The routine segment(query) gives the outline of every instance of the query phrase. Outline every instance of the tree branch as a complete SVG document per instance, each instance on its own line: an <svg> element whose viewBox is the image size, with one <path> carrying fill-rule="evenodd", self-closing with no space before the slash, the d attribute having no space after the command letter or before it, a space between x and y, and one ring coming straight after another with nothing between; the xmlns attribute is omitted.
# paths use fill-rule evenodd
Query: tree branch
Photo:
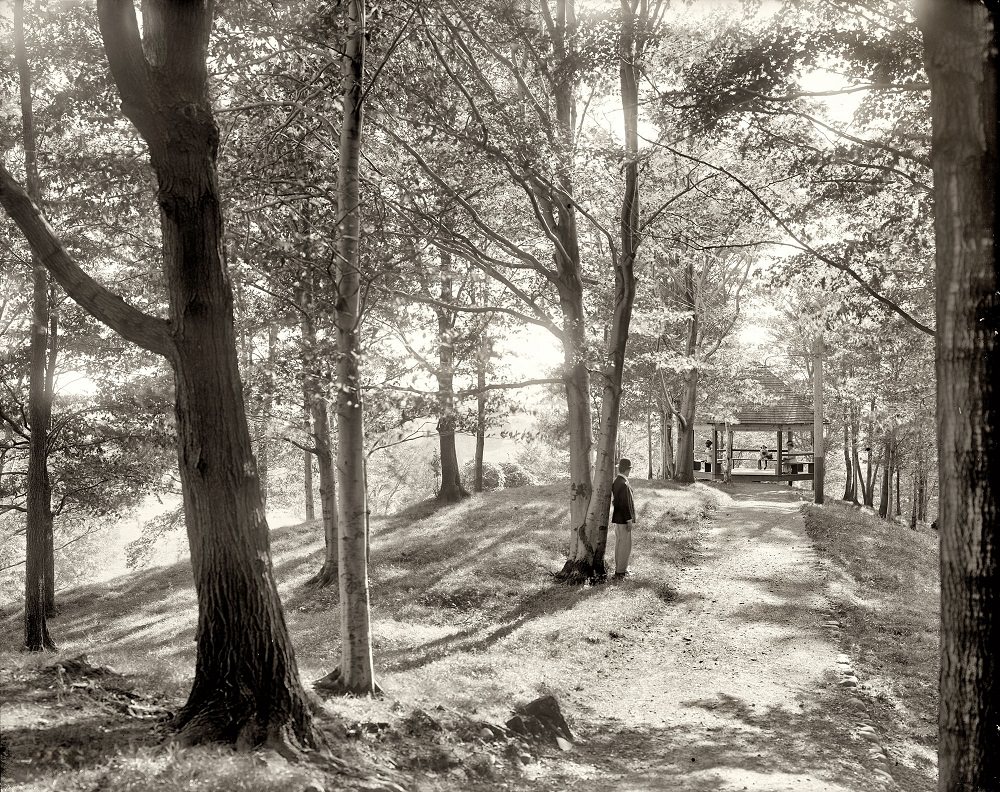
<svg viewBox="0 0 1000 792"><path fill-rule="evenodd" d="M175 347L167 321L145 314L98 283L80 268L59 241L52 228L6 168L0 162L0 203L21 230L38 259L52 274L69 295L85 310L128 340L145 349L169 358L173 358Z"/></svg>

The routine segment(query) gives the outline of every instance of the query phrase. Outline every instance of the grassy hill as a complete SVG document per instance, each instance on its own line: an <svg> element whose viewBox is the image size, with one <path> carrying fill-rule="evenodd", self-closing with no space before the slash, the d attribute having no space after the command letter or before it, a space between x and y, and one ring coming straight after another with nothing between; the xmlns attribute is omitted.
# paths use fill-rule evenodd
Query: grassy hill
<svg viewBox="0 0 1000 792"><path fill-rule="evenodd" d="M698 542L699 519L721 496L702 484L689 487L635 481L639 521L633 554L634 576L602 587L570 588L555 583L549 574L561 568L569 523L565 484L481 494L446 509L427 501L372 524L371 587L375 662L383 699L339 699L327 703L332 733L343 738L334 748L357 772L350 785L375 789L368 777L419 781L433 788L467 788L471 776L484 788L519 770L523 748L491 746L481 738L481 721L503 723L513 707L545 694L555 694L571 722L592 716L597 706L587 684L604 671L602 641L610 634L638 633L675 600L671 571L683 566ZM181 749L164 743L154 715L181 705L194 667L196 608L189 564L178 562L75 590L63 597L50 629L61 650L55 657L20 654L20 613L8 613L0 619L0 688L8 702L2 720L7 754L4 789L10 789L111 790L144 789L153 776L158 789L283 790L318 777L315 768L285 765L277 756L258 761L209 749ZM305 523L273 531L274 564L303 679L308 683L328 673L340 655L336 590L312 591L304 585L322 562L322 531L318 523ZM75 679L71 664L60 671L53 665L83 653L89 657ZM122 677L88 669L107 666Z"/></svg>

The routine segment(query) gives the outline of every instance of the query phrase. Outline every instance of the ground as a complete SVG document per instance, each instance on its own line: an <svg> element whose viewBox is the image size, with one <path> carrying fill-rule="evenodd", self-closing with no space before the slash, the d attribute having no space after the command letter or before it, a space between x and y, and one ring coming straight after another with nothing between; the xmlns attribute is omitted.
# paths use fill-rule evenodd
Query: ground
<svg viewBox="0 0 1000 792"><path fill-rule="evenodd" d="M293 790L317 781L327 789L490 790L817 790L930 790L933 786L931 665L934 652L932 584L923 574L933 537L876 520L843 506L806 507L803 491L771 483L684 487L636 482L638 515L631 577L601 586L573 588L554 583L549 573L560 568L566 514L561 487L532 487L480 496L443 510L426 503L373 526L372 596L376 663L384 699L331 699L326 720L337 752L355 772L337 775L317 765L292 765L273 755L246 757L216 750L172 747L158 717L180 705L193 663L193 597L187 565L154 569L67 595L53 628L62 650L55 656L29 657L9 650L0 654L3 736L7 753L3 790L143 789L155 777L158 789ZM304 680L319 679L334 663L337 649L336 593L303 587L321 557L321 535L314 523L275 532L276 567ZM576 739L571 747L517 739L499 729L515 707L542 695L555 695ZM16 613L1 622L13 645L19 627ZM86 651L89 665L74 667L70 658ZM107 664L122 676L94 670ZM893 550L908 541L909 555Z"/></svg>

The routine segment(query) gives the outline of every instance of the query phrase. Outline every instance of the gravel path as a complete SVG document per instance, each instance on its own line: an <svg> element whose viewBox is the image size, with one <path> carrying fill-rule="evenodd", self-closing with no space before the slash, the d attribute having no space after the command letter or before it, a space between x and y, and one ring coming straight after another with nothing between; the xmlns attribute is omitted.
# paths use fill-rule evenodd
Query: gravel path
<svg viewBox="0 0 1000 792"><path fill-rule="evenodd" d="M666 608L638 633L615 645L601 680L600 703L592 717L576 725L583 742L556 767L540 768L535 782L544 788L559 789L575 774L587 790L745 790L835 792L894 788L876 737L864 720L864 703L856 697L849 658L839 653L837 624L824 597L825 573L807 538L799 508L804 493L781 486L744 484L725 489L732 499L711 516L699 554L676 582L681 601Z"/></svg>

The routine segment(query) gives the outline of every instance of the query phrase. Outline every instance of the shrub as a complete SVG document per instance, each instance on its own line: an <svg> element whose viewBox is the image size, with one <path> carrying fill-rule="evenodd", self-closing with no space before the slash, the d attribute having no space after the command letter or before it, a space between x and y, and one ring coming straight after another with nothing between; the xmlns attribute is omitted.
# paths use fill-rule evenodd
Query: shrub
<svg viewBox="0 0 1000 792"><path fill-rule="evenodd" d="M498 464L483 461L483 487L484 491L492 491L501 489L505 487L505 474L503 468ZM475 464L473 460L464 465L463 470L463 480L466 484L467 489L471 490L474 488L475 472Z"/></svg>
<svg viewBox="0 0 1000 792"><path fill-rule="evenodd" d="M501 462L499 466L503 473L504 479L503 488L514 488L526 486L536 483L531 475L523 466L516 462L512 461Z"/></svg>

